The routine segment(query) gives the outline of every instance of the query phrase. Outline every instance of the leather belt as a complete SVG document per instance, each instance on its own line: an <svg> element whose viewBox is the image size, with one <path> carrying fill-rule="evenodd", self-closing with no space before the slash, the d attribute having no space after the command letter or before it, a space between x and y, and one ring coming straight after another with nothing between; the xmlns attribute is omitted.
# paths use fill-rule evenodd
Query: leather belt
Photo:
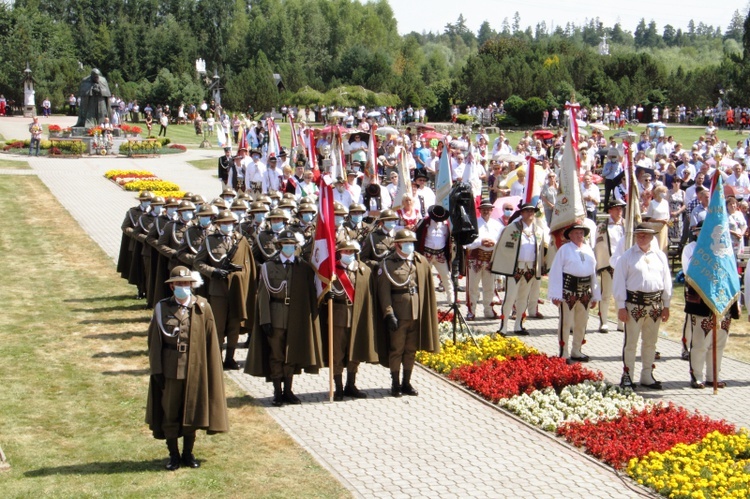
<svg viewBox="0 0 750 499"><path fill-rule="evenodd" d="M270 300L270 302L275 303L280 303L286 305L290 305L290 299L289 297L283 298L285 299L271 297Z"/></svg>
<svg viewBox="0 0 750 499"><path fill-rule="evenodd" d="M647 292L633 291L627 290L626 295L626 302L631 303L637 305L645 305L660 304L662 301L662 291L651 292Z"/></svg>
<svg viewBox="0 0 750 499"><path fill-rule="evenodd" d="M574 293L588 292L591 287L591 276L580 277L565 273L563 273L563 289L568 291Z"/></svg>
<svg viewBox="0 0 750 499"><path fill-rule="evenodd" d="M404 288L398 289L394 289L390 292L393 294L409 294L411 295L418 294L418 289L415 285L411 287Z"/></svg>
<svg viewBox="0 0 750 499"><path fill-rule="evenodd" d="M187 347L189 346L185 343L174 344L168 343L163 343L162 345L165 349L172 350L176 351L180 353L184 353L187 352Z"/></svg>
<svg viewBox="0 0 750 499"><path fill-rule="evenodd" d="M481 261L491 261L493 252L492 251L488 251L477 249L469 251L468 256L469 259Z"/></svg>

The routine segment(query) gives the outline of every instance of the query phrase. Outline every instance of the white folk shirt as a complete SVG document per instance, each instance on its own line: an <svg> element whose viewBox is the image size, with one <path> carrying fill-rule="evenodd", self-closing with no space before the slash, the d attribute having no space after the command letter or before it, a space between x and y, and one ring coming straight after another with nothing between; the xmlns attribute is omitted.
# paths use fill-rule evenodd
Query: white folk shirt
<svg viewBox="0 0 750 499"><path fill-rule="evenodd" d="M449 233L447 222L439 222L431 220L426 232L425 243L425 247L435 250L439 250L444 248L448 239Z"/></svg>
<svg viewBox="0 0 750 499"><path fill-rule="evenodd" d="M587 188L582 182L581 187L581 191L582 197L587 198L585 197L589 196L594 200L592 201L589 200L585 201L586 209L588 211L594 211L596 210L600 200L599 186L593 183Z"/></svg>
<svg viewBox="0 0 750 499"><path fill-rule="evenodd" d="M592 301L601 301L601 295L596 276L596 260L593 251L590 246L584 243L579 247L572 242L568 242L560 247L555 256L549 274L549 291L548 295L551 300L563 300L563 273L568 274L578 277L585 277L589 276L591 279Z"/></svg>
<svg viewBox="0 0 750 499"><path fill-rule="evenodd" d="M615 223L613 219L609 216L607 223L607 232L609 237L610 245L610 253L614 252L620 241L624 236L624 221L621 219L619 223Z"/></svg>
<svg viewBox="0 0 750 499"><path fill-rule="evenodd" d="M494 251L494 247L487 247L482 245L482 241L485 239L490 239L496 243L499 239L502 231L502 225L498 220L491 218L487 221L480 217L478 220L478 231L477 229L478 237L470 244L465 246L466 250L480 249L484 251Z"/></svg>
<svg viewBox="0 0 750 499"><path fill-rule="evenodd" d="M522 229L519 252L518 253L518 263L524 262L527 263L531 263L535 262L536 256L536 237L534 231L534 225L527 225L522 221Z"/></svg>
<svg viewBox="0 0 750 499"><path fill-rule="evenodd" d="M672 293L672 282L668 262L663 252L652 245L645 254L636 243L617 260L613 278L613 293L618 309L624 308L628 291L649 293L658 291L662 291L662 298L664 307L669 307Z"/></svg>
<svg viewBox="0 0 750 499"><path fill-rule="evenodd" d="M696 245L697 245L696 241L692 241L685 245L683 249L681 257L682 271L686 276Z"/></svg>
<svg viewBox="0 0 750 499"><path fill-rule="evenodd" d="M267 193L271 191L279 191L281 185L280 170L273 168L269 168L263 173L262 188L262 192Z"/></svg>
<svg viewBox="0 0 750 499"><path fill-rule="evenodd" d="M266 170L265 164L260 161L257 162L251 161L247 166L245 179L246 183L256 182L257 183L263 183L263 175Z"/></svg>

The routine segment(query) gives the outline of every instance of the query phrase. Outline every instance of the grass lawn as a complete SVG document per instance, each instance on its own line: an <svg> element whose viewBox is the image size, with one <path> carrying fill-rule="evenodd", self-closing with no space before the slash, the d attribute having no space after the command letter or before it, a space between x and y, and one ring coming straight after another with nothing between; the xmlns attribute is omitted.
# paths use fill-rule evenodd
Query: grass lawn
<svg viewBox="0 0 750 499"><path fill-rule="evenodd" d="M6 258L0 269L0 298L5 305L0 320L0 412L2 419L0 442L12 468L0 474L1 497L251 497L349 497L348 492L291 439L263 409L230 382L226 383L231 432L210 437L200 432L195 453L204 465L198 470L181 469L173 473L162 471L167 454L164 442L153 439L144 422L148 375L146 332L151 313L143 309L143 302L134 300L134 289L117 276L113 262L91 241L36 177L9 177L0 182L0 209L13 213L16 223L8 224L0 234L0 249L7 254L23 255L23 258Z"/></svg>
<svg viewBox="0 0 750 499"><path fill-rule="evenodd" d="M4 159L0 159L0 169L19 169L26 170L31 169L27 161L8 160Z"/></svg>
<svg viewBox="0 0 750 499"><path fill-rule="evenodd" d="M197 168L201 170L217 170L217 165L218 157L214 159L210 159L196 160L188 161L188 163Z"/></svg>

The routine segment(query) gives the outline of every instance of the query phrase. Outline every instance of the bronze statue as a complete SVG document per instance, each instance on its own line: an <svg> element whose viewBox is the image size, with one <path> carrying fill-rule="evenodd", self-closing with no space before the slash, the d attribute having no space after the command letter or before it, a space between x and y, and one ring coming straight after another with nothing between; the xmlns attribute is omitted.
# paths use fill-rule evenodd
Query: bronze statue
<svg viewBox="0 0 750 499"><path fill-rule="evenodd" d="M77 123L73 126L90 128L101 124L105 118L110 118L109 109L109 99L112 95L107 82L98 69L94 68L89 76L85 77L80 84L79 90L80 104Z"/></svg>

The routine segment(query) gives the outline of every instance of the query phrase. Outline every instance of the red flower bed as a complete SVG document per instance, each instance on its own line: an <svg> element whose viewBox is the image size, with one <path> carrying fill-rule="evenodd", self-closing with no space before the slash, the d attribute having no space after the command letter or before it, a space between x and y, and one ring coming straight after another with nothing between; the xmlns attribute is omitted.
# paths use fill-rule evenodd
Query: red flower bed
<svg viewBox="0 0 750 499"><path fill-rule="evenodd" d="M121 131L124 133L130 133L131 131L131 126L127 124L122 124L120 127Z"/></svg>
<svg viewBox="0 0 750 499"><path fill-rule="evenodd" d="M460 382L496 404L500 399L507 398L545 388L552 387L558 391L567 386L580 383L586 380L598 381L603 379L603 374L585 369L579 364L568 365L565 359L538 354L522 357L516 357L501 361L494 359L475 365L457 368L450 373L449 378Z"/></svg>
<svg viewBox="0 0 750 499"><path fill-rule="evenodd" d="M62 130L60 126L55 124L51 124L50 126L49 124L48 131L51 132L59 132Z"/></svg>
<svg viewBox="0 0 750 499"><path fill-rule="evenodd" d="M717 421L670 403L666 406L661 404L640 411L622 412L620 417L610 421L603 420L593 423L587 421L582 423L574 422L565 423L558 428L557 433L578 447L585 447L590 454L618 469L624 469L632 457L640 458L652 451L665 452L679 443L691 444L701 441L709 432L718 431L723 434L731 434L736 431L735 426L724 421Z"/></svg>
<svg viewBox="0 0 750 499"><path fill-rule="evenodd" d="M182 151L186 151L187 150L186 146L179 144L172 144L168 146L168 147L172 149L177 149Z"/></svg>

